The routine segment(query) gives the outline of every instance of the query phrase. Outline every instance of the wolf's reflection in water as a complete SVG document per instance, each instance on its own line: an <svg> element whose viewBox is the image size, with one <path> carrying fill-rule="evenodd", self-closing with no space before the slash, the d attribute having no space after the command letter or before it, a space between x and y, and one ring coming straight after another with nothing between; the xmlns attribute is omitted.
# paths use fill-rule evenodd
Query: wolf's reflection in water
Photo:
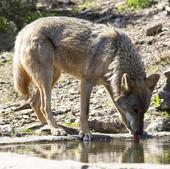
<svg viewBox="0 0 170 169"><path fill-rule="evenodd" d="M130 140L116 140L109 142L61 142L50 144L44 144L24 145L20 145L0 146L0 151L7 152L12 152L20 154L26 154L43 158L55 160L71 160L78 161L86 163L101 163L99 162L106 163L153 163L170 164L170 153L169 148L170 138L166 139L155 139L142 141L141 143L135 143Z"/></svg>

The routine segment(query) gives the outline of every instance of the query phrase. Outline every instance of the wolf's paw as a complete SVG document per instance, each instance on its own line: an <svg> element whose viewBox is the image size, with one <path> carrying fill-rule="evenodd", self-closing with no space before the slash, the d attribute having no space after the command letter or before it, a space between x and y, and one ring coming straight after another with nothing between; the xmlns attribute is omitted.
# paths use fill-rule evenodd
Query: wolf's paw
<svg viewBox="0 0 170 169"><path fill-rule="evenodd" d="M60 128L52 128L51 130L51 134L55 136L66 136L67 134L68 133L64 130Z"/></svg>
<svg viewBox="0 0 170 169"><path fill-rule="evenodd" d="M85 141L91 141L92 139L92 134L90 132L86 132L80 131L79 135L82 140Z"/></svg>

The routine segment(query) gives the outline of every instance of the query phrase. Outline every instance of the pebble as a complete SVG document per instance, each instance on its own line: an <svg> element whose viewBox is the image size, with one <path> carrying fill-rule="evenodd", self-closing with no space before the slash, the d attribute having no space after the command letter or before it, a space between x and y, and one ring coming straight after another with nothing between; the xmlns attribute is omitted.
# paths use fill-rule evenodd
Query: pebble
<svg viewBox="0 0 170 169"><path fill-rule="evenodd" d="M159 34L161 31L163 26L162 23L153 23L149 25L148 25L146 29L146 36L151 36Z"/></svg>

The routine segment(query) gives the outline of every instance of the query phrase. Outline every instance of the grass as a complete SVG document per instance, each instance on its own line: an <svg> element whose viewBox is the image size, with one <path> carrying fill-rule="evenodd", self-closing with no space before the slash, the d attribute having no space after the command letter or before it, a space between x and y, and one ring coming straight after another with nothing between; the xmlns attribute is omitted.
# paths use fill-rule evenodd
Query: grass
<svg viewBox="0 0 170 169"><path fill-rule="evenodd" d="M161 112L161 116L166 119L168 118L170 114L166 111L161 111L160 108L161 104L161 100L159 95L156 95L154 101L153 101L155 105L156 110Z"/></svg>
<svg viewBox="0 0 170 169"><path fill-rule="evenodd" d="M60 14L56 11L50 12L45 12L37 10L38 11L28 12L28 13L24 18L24 22L27 23L27 24L32 22L40 18L50 16L57 16Z"/></svg>
<svg viewBox="0 0 170 169"><path fill-rule="evenodd" d="M14 132L20 133L33 134L34 134L34 131L31 129L24 128L16 131Z"/></svg>
<svg viewBox="0 0 170 169"><path fill-rule="evenodd" d="M123 3L118 4L116 7L119 12L127 11L131 9L128 8L128 6L127 2L123 2Z"/></svg>
<svg viewBox="0 0 170 169"><path fill-rule="evenodd" d="M59 82L59 83L64 84L65 82L65 80L64 79L60 79Z"/></svg>
<svg viewBox="0 0 170 169"><path fill-rule="evenodd" d="M157 96L156 94L154 102L156 110L157 109L158 110L160 108L161 104L161 100L158 94Z"/></svg>
<svg viewBox="0 0 170 169"><path fill-rule="evenodd" d="M152 0L128 0L126 1L121 3L116 7L118 11L122 12L123 11L132 11L146 8L150 6L151 6L152 2Z"/></svg>
<svg viewBox="0 0 170 169"><path fill-rule="evenodd" d="M96 8L96 5L94 1L92 0L86 0L86 1L80 4L77 8L78 11L81 11L85 9L92 10Z"/></svg>
<svg viewBox="0 0 170 169"><path fill-rule="evenodd" d="M12 27L10 22L8 22L10 21L5 18L6 17L0 16L0 31L7 32L8 33L12 32Z"/></svg>
<svg viewBox="0 0 170 169"><path fill-rule="evenodd" d="M159 66L157 65L150 65L148 68L148 72L153 73L160 71L159 70Z"/></svg>
<svg viewBox="0 0 170 169"><path fill-rule="evenodd" d="M80 127L80 123L64 123L63 125L65 126L78 128Z"/></svg>
<svg viewBox="0 0 170 169"><path fill-rule="evenodd" d="M1 59L0 61L0 66L3 66L4 64L4 63Z"/></svg>
<svg viewBox="0 0 170 169"><path fill-rule="evenodd" d="M169 117L169 113L166 111L162 111L164 112L161 112L162 117L166 119Z"/></svg>
<svg viewBox="0 0 170 169"><path fill-rule="evenodd" d="M151 6L151 5L153 1L151 0L127 0L128 7L132 8L133 9L141 9L146 8L150 6Z"/></svg>

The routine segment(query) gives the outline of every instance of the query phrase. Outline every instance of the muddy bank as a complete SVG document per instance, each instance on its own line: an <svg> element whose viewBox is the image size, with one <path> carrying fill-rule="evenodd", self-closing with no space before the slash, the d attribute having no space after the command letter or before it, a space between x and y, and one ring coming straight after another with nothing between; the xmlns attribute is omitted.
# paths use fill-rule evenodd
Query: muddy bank
<svg viewBox="0 0 170 169"><path fill-rule="evenodd" d="M77 141L81 141L79 135L61 136L52 136L48 135L50 136L34 136L16 137L0 137L0 145L20 144L44 143L51 143L60 142ZM133 140L133 136L132 135L128 133L120 134L106 134L96 133L92 135L92 141L100 141L105 142L115 140L124 140L128 139L129 140ZM154 138L165 138L170 136L170 132L153 132L155 133L150 133L146 135L145 135L140 139L141 141Z"/></svg>

